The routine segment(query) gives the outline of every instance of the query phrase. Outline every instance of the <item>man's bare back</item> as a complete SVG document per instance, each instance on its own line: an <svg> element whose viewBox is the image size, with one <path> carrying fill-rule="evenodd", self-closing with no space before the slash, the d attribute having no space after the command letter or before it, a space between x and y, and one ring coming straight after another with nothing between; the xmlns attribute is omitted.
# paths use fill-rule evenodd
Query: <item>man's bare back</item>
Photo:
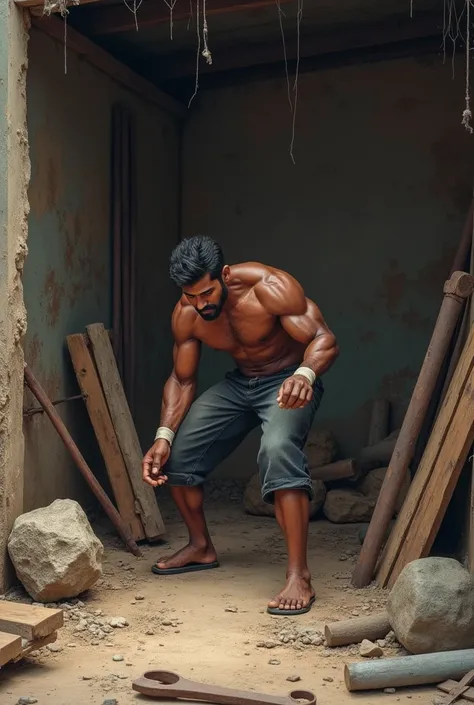
<svg viewBox="0 0 474 705"><path fill-rule="evenodd" d="M263 432L258 461L264 501L273 503L288 546L287 584L269 604L268 609L272 614L300 614L310 610L314 597L306 556L309 504L313 489L303 450L314 416L324 392L320 378L331 366L338 354L336 339L327 326L317 305L306 297L300 284L289 273L255 262L226 266L219 245L208 238L198 237L180 243L172 254L170 273L183 292L171 318L174 341L172 372L164 388L160 425L153 445L143 460L143 480L155 488L169 482L173 496L189 531L189 544L174 555L158 561L151 570L159 576L219 567L217 557L204 517L202 484L208 475L243 439L251 429L260 424ZM239 368L194 401L201 348L203 343L214 349L228 352Z"/></svg>

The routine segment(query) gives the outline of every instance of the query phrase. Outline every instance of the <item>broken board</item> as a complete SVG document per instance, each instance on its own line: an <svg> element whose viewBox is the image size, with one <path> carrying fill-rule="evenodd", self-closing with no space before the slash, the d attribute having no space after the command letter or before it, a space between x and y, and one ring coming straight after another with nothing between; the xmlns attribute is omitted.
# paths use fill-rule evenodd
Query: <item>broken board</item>
<svg viewBox="0 0 474 705"><path fill-rule="evenodd" d="M32 606L14 602L0 601L0 631L10 634L18 635L29 642L32 642L47 636L62 627L64 623L64 615L63 610Z"/></svg>
<svg viewBox="0 0 474 705"><path fill-rule="evenodd" d="M113 425L94 362L83 334L75 334L67 336L67 342L72 362L80 388L85 397L87 410L97 439L120 515L129 529L135 541L139 541L145 539L145 533L139 516L136 511L135 498L117 437Z"/></svg>
<svg viewBox="0 0 474 705"><path fill-rule="evenodd" d="M152 487L143 482L141 468L143 454L120 377L109 336L103 324L98 323L90 325L86 328L92 348L94 358L110 414L134 492L141 519L147 538L152 541L161 537L165 532L165 526L159 510L154 491Z"/></svg>

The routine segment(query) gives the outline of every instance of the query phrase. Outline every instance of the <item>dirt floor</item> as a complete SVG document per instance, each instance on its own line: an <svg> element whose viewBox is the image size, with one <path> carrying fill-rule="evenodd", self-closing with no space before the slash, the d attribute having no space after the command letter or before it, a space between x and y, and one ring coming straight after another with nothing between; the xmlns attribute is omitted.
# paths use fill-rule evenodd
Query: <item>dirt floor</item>
<svg viewBox="0 0 474 705"><path fill-rule="evenodd" d="M275 520L245 516L239 504L209 503L208 518L221 562L221 569L200 574L163 578L153 576L149 568L155 559L180 546L185 539L185 530L171 506L166 501L164 511L170 542L160 547L144 546L144 559L136 559L122 549L118 541L99 526L95 527L106 548L103 578L90 593L65 605L66 621L57 642L19 664L2 669L0 677L0 705L14 705L22 695L40 703L59 705L126 705L149 701L132 692L131 681L151 668L177 671L185 677L226 686L283 695L298 686L316 692L318 705L343 705L347 703L432 703L435 688L400 689L394 693L348 694L344 684L343 671L345 662L359 660L358 647L327 649L322 642L324 622L378 611L384 607L385 594L373 588L360 591L353 590L348 583L358 549L357 525L338 526L320 520L310 524L310 565L318 598L310 614L294 619L270 617L265 611L266 602L282 587L285 569L285 550ZM405 653L397 644L384 647L386 657ZM113 628L108 622L122 616L129 625ZM17 591L7 597L24 601L24 595Z"/></svg>

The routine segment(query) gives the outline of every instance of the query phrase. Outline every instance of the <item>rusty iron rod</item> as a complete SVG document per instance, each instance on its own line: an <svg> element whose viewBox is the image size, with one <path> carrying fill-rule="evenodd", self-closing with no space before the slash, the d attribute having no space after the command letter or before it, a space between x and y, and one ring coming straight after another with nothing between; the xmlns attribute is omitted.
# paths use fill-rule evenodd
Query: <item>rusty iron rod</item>
<svg viewBox="0 0 474 705"><path fill-rule="evenodd" d="M54 406L64 403L81 399L82 400L86 399L85 395L81 394L52 401L50 403ZM40 413L45 413L44 408L40 407L31 407L23 410L23 416L31 416Z"/></svg>
<svg viewBox="0 0 474 705"><path fill-rule="evenodd" d="M29 367L25 365L24 374L26 384L48 416L81 473L95 496L98 500L131 553L140 558L142 553L121 517L89 467L62 420L45 392Z"/></svg>

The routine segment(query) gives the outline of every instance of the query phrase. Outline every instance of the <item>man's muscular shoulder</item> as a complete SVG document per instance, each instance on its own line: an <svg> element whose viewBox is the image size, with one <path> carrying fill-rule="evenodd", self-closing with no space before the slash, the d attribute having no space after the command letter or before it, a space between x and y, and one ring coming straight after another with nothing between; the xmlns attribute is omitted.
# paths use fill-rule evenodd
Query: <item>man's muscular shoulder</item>
<svg viewBox="0 0 474 705"><path fill-rule="evenodd" d="M172 316L172 331L174 338L177 343L182 343L195 337L194 330L198 315L193 307L183 297L179 300L174 309Z"/></svg>
<svg viewBox="0 0 474 705"><path fill-rule="evenodd" d="M253 290L258 300L268 313L278 316L304 314L307 308L307 301L302 287L297 280L288 273L282 270L258 263L248 263L244 265L238 265L247 273L249 284L251 279Z"/></svg>

